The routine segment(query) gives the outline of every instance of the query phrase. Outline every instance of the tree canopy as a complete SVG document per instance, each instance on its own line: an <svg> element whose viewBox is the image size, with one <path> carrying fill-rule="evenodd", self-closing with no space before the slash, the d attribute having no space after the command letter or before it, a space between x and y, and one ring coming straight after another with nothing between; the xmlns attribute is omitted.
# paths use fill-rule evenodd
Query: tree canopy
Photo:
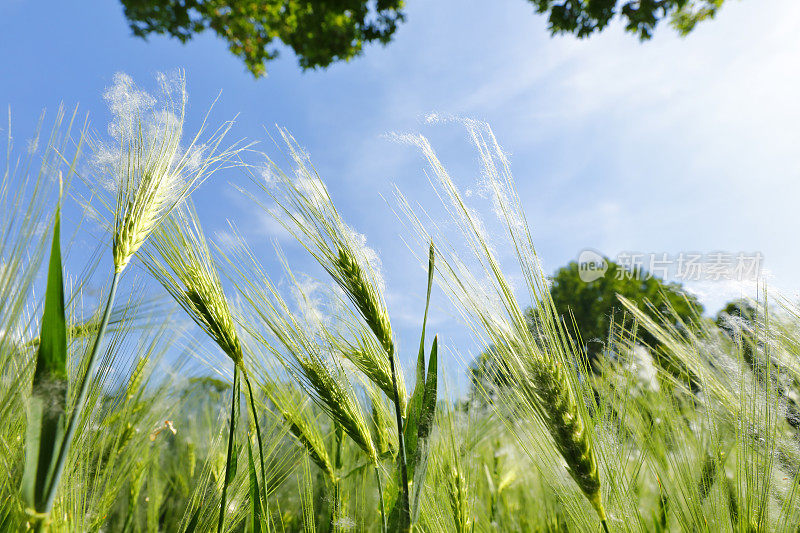
<svg viewBox="0 0 800 533"><path fill-rule="evenodd" d="M553 34L570 33L582 38L604 29L615 16L620 16L627 31L635 34L642 40L650 39L659 22L668 18L672 26L682 35L690 33L700 21L714 17L725 0L559 0L529 0L540 14L548 14L548 28Z"/></svg>
<svg viewBox="0 0 800 533"><path fill-rule="evenodd" d="M386 43L390 41L399 23L405 19L402 10L403 0L144 0L122 0L124 11L134 35L144 38L151 34L166 34L185 42L200 32L210 29L227 41L230 51L243 60L248 69L257 77L266 73L266 63L278 56L277 42L281 42L294 51L302 68L307 69L327 66L336 61L348 60L361 53L364 44L375 41Z"/></svg>
<svg viewBox="0 0 800 533"><path fill-rule="evenodd" d="M734 328L730 322L731 318L737 319L743 324L750 328L754 328L759 316L759 311L750 300L740 298L729 302L718 312L716 319L716 324L727 333L732 336L735 334Z"/></svg>
<svg viewBox="0 0 800 533"><path fill-rule="evenodd" d="M375 41L385 44L391 41L399 24L404 21L404 0L122 0L125 15L135 36L145 38L151 34L169 35L185 43L197 34L209 29L227 41L230 51L244 61L247 68L257 77L266 73L266 63L278 56L279 42L294 50L303 69L326 67L337 61L346 61L362 53L364 45ZM649 39L659 22L667 18L682 36L692 31L698 22L714 17L724 0L529 0L538 13L548 15L548 27L552 34L568 33L582 38L604 29L615 16L621 18L627 31L634 33L642 40Z"/></svg>
<svg viewBox="0 0 800 533"><path fill-rule="evenodd" d="M625 313L617 295L622 295L642 309L648 311L647 302L665 316L688 323L691 317L703 311L703 307L695 297L686 293L679 283L668 283L641 270L630 271L612 261L607 260L608 268L604 275L588 283L580 279L578 262L572 262L558 270L552 278L551 295L557 312L564 321L568 330L573 337L582 339L590 360L596 359L605 347L612 321L628 329L633 325L633 318ZM652 347L657 345L656 340L647 332L639 330L638 335L642 342Z"/></svg>
<svg viewBox="0 0 800 533"><path fill-rule="evenodd" d="M632 271L606 259L608 267L604 275L590 282L583 281L580 276L578 262L572 262L556 271L553 277L550 291L556 312L572 338L581 340L590 363L595 364L605 351L613 323L630 331L633 326L633 318L625 311L617 296L622 295L648 313L654 308L665 316L665 320L681 321L687 324L692 322L692 318L703 312L703 307L695 297L684 292L680 284L667 282L639 270ZM471 364L471 376L473 391L479 386L485 393L509 385L508 370L496 367L498 361L489 353L495 348L491 348L477 356ZM535 337L538 327L537 311L533 306L525 310L528 325ZM656 339L640 328L637 333L637 341L657 349L659 345ZM669 369L680 375L682 369ZM654 353L655 358L660 361L658 354Z"/></svg>

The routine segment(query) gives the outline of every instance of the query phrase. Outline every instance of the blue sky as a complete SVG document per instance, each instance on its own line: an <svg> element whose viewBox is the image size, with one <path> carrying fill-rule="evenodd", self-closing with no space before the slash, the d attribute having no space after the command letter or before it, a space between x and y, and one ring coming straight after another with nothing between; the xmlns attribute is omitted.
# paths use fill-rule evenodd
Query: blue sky
<svg viewBox="0 0 800 533"><path fill-rule="evenodd" d="M413 148L387 140L386 133L415 131L427 135L456 180L468 187L479 175L477 156L461 126L426 124L428 113L476 118L489 122L511 159L519 191L545 268L551 272L589 247L615 257L619 252L761 251L771 284L794 296L797 290L800 171L800 3L792 0L729 0L716 18L682 40L664 26L650 43L641 44L617 25L588 40L549 37L543 20L525 0L408 1L407 20L388 47L370 46L361 58L320 71L301 73L289 51L268 66L268 77L255 81L217 38L205 34L186 45L161 37L146 42L131 37L118 3L4 0L0 6L0 104L11 106L15 136L29 135L42 107L53 110L61 102L89 111L95 128L102 132L109 117L101 95L117 71L127 72L144 88L154 88L153 73L185 68L190 98L188 128L195 129L211 101L223 91L212 117L221 121L238 115L233 136L259 140L269 149L264 127L285 126L308 151L347 221L364 234L382 258L391 315L400 334L406 368L411 368L425 275L399 237L404 230L391 210L392 185L427 205L431 197L422 158ZM273 225L231 189L230 182L242 183L245 177L235 171L208 181L194 196L208 232L223 231L232 218L271 265L270 239L277 237ZM432 320L447 346L467 357L473 348L453 313L437 298ZM743 289L711 282L692 285L712 312ZM291 264L303 271L308 260L287 241ZM458 355L450 354L447 372L456 384Z"/></svg>

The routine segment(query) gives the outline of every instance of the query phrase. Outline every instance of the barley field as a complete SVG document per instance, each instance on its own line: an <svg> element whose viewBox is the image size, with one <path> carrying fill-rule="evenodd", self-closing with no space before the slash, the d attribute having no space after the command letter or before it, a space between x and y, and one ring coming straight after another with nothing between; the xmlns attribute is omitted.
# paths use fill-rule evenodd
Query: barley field
<svg viewBox="0 0 800 533"><path fill-rule="evenodd" d="M35 144L17 147L9 132L0 196L0 531L184 532L381 531L459 532L800 531L800 410L800 306L764 289L750 316L730 316L722 326L701 314L676 322L670 311L619 300L628 318L611 324L599 364L590 365L581 338L569 332L570 317L556 312L506 156L487 124L462 120L479 159L496 218L515 260L511 266L496 259L494 236L426 138L416 135L395 136L423 156L432 196L441 201L445 219L436 220L397 191L387 211L428 276L427 285L403 290L443 294L488 356L483 375L464 395L449 392L439 352L448 349L427 324L430 307L419 308L419 344L414 368L402 368L376 254L340 214L302 145L283 128L264 134L279 146L284 163L275 162L249 140L236 140L233 122L217 124L207 117L198 131L185 131L186 95L184 77L162 78L161 93L146 98L129 77L119 74L107 93L113 122L93 126L81 113L63 109L43 117ZM204 231L190 196L202 183L232 173L244 178L234 192L259 206L300 244L328 277L318 280L325 297L314 295L277 243L271 256L258 256L242 236L223 247ZM80 206L84 221L61 226L61 209L68 204ZM139 278L158 284L154 295L136 289ZM180 318L195 323L190 332L174 327ZM78 252L82 265L66 259ZM79 253L88 241L95 252Z"/></svg>

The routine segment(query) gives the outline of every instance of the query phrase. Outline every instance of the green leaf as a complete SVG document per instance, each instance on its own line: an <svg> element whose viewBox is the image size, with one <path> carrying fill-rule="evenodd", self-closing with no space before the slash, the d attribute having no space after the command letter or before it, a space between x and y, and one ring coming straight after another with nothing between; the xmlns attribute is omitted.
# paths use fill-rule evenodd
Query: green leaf
<svg viewBox="0 0 800 533"><path fill-rule="evenodd" d="M250 486L251 512L250 522L251 530L255 533L264 533L264 519L261 502L261 492L259 488L259 484L252 452L252 448L249 435L247 439L248 459L249 476Z"/></svg>
<svg viewBox="0 0 800 533"><path fill-rule="evenodd" d="M411 501L412 524L416 521L419 515L419 502L426 475L429 451L429 439L435 418L438 382L437 378L438 366L438 336L435 336L433 342L428 363L428 371L425 386L424 398L420 417L414 461L415 469L412 486L413 491Z"/></svg>
<svg viewBox="0 0 800 533"><path fill-rule="evenodd" d="M228 484L229 488L235 478L238 471L238 458L240 451L240 443L234 443L232 450L232 454L230 468L230 481Z"/></svg>
<svg viewBox="0 0 800 533"><path fill-rule="evenodd" d="M231 412L229 420L229 432L226 461L225 472L220 503L220 509L217 532L222 533L224 526L226 510L227 496L227 489L235 477L238 466L238 447L235 440L235 429L239 411L239 397L241 393L239 365L234 367L234 378L231 401Z"/></svg>
<svg viewBox="0 0 800 533"><path fill-rule="evenodd" d="M21 487L23 498L26 504L38 512L44 512L49 487L52 483L55 464L62 441L64 432L68 382L67 363L67 339L60 240L60 204L56 210L41 329L27 422L25 448L26 458Z"/></svg>
<svg viewBox="0 0 800 533"><path fill-rule="evenodd" d="M185 533L193 533L196 531L200 516L201 507L198 507L194 512L186 527Z"/></svg>
<svg viewBox="0 0 800 533"><path fill-rule="evenodd" d="M417 462L420 456L419 449L419 440L421 416L424 411L427 386L425 374L425 341L427 318L433 281L435 261L435 249L432 242L429 248L429 257L426 300L417 364L415 388L408 406L406 423L404 427L404 434L406 454L408 461L408 476L416 487L416 472ZM389 530L394 531L400 526L400 504L402 489L401 483L398 476L398 493L388 519ZM434 391L436 380L436 361L435 352L432 352L432 358L429 362L428 372L430 376L430 361L434 363ZM425 458L427 462L427 445L425 445ZM415 522L412 514L411 523Z"/></svg>
<svg viewBox="0 0 800 533"><path fill-rule="evenodd" d="M264 463L263 448L257 408L256 407L252 388L247 371L242 371L247 388L249 403L248 407L252 423L251 430L254 426L257 440L259 456L259 463L261 474L261 489L259 492L258 481L254 464L250 465L251 471L251 476L254 476L256 493L259 498L259 503L258 516L262 518L259 526L259 531L270 532L269 515L269 506L267 490L267 482L266 471ZM251 463L253 462L252 458L251 443L248 439L248 452Z"/></svg>
<svg viewBox="0 0 800 533"><path fill-rule="evenodd" d="M425 343L426 325L433 280L435 251L432 242L429 249L429 257L426 302L423 318L422 329L417 362L415 387L407 411L407 420L404 430L407 457L409 458L408 469L409 477L413 479L415 463L419 419L422 407L425 391Z"/></svg>

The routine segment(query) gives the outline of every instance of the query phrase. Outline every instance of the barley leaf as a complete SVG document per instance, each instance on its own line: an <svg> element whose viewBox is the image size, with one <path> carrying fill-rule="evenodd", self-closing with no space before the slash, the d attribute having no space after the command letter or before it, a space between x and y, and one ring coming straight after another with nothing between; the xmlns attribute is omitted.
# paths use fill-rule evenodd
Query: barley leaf
<svg viewBox="0 0 800 533"><path fill-rule="evenodd" d="M261 503L261 492L259 488L259 484L252 452L252 446L248 435L247 442L249 478L250 484L251 514L251 518L250 530L254 533L265 533L264 521L265 517L263 515Z"/></svg>
<svg viewBox="0 0 800 533"><path fill-rule="evenodd" d="M232 389L231 406L231 411L229 421L229 431L225 472L220 503L220 509L217 532L222 533L224 529L225 516L227 511L226 503L227 501L227 490L235 477L238 465L238 447L235 442L235 431L236 421L238 417L239 409L238 399L240 394L239 371L239 366L234 367L234 380Z"/></svg>
<svg viewBox="0 0 800 533"><path fill-rule="evenodd" d="M414 474L419 420L426 388L425 375L425 340L426 326L434 272L434 247L432 242L429 249L429 258L426 303L423 317L422 330L418 355L415 386L408 409L408 419L405 428L405 438L406 450L409 458L409 476L413 479Z"/></svg>
<svg viewBox="0 0 800 533"><path fill-rule="evenodd" d="M49 486L52 482L54 467L63 436L68 381L67 376L67 337L64 304L63 277L60 244L60 205L56 211L41 330L28 417L26 440L26 462L22 482L22 491L26 504L40 512L44 511Z"/></svg>
<svg viewBox="0 0 800 533"><path fill-rule="evenodd" d="M194 512L185 529L185 533L194 533L197 529L198 521L199 523L200 514L202 507L198 507Z"/></svg>
<svg viewBox="0 0 800 533"><path fill-rule="evenodd" d="M420 415L416 449L413 461L415 468L412 487L413 491L411 503L412 523L416 522L419 515L419 502L426 475L429 450L429 439L433 425L437 401L438 342L438 336L435 336L433 342L428 363L428 372L425 384L424 398Z"/></svg>

